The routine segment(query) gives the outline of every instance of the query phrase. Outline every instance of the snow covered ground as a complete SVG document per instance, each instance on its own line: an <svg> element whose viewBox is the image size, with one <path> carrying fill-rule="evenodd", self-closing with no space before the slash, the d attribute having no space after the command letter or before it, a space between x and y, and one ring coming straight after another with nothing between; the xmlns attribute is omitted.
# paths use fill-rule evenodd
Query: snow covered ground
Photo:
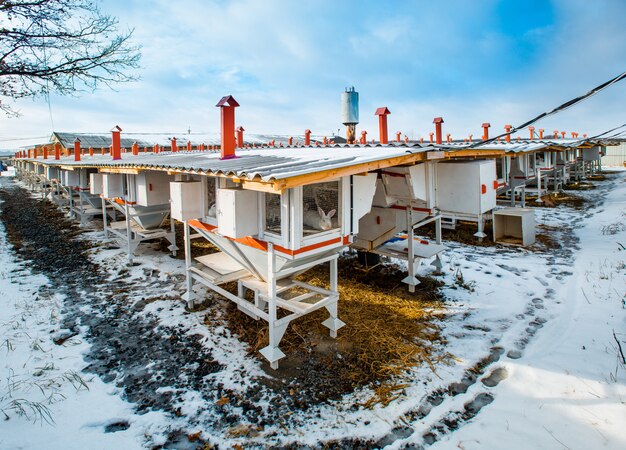
<svg viewBox="0 0 626 450"><path fill-rule="evenodd" d="M59 312L63 297L47 288L47 278L29 273L28 266L13 256L0 223L0 406L9 419L0 421L0 448L135 448L162 443L169 432L181 427L190 433L200 431L202 438L223 447L334 443L338 449L353 446L401 448L612 448L626 448L626 439L619 429L626 421L626 368L621 361L614 333L626 351L626 248L626 172L621 172L580 195L595 199L595 207L581 211L566 207L535 210L540 232L550 235L558 245L553 249L538 245L531 249L476 247L450 243L445 256L447 316L442 322L448 350L455 358L452 364L438 366L435 374L427 367L416 368L411 375L413 381L393 403L368 409L354 406L369 396L367 389L305 411L285 411L285 423L272 423L251 434L220 426L217 416L224 411L207 392L163 386L158 393L178 392L181 418L155 410L138 414L133 404L124 401L124 391L84 370L87 365L83 358L90 350L85 330L57 345L64 332ZM181 263L148 249L123 276L129 284L143 289L127 299L142 306L135 317L155 319L167 334L173 328L202 337L201 342L221 368L206 378L245 395L264 373L260 364L218 321L212 330L203 325L204 313L185 313L181 304L171 301L183 290ZM125 262L121 249L100 248L92 257L114 277ZM21 398L28 415L21 415L10 405ZM265 390L257 404L265 410L272 407ZM154 300L157 291L169 300ZM28 405L44 405L36 413ZM87 236L102 239L98 231ZM246 418L241 414L241 425L245 430ZM228 414L242 413L233 407Z"/></svg>

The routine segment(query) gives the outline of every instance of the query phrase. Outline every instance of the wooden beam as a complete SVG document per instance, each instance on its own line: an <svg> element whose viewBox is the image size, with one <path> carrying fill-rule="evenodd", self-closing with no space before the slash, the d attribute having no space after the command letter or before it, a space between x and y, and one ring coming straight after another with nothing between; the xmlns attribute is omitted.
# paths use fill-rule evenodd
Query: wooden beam
<svg viewBox="0 0 626 450"><path fill-rule="evenodd" d="M128 174L135 175L140 173L140 170L135 168L120 168L108 167L106 168L99 168L99 172L103 173L124 174Z"/></svg>
<svg viewBox="0 0 626 450"><path fill-rule="evenodd" d="M404 155L376 161L364 163L346 167L330 169L323 171L302 175L274 181L274 188L275 192L279 192L283 190L304 185L331 180L337 178L376 170L410 163L421 162L426 160L426 152Z"/></svg>
<svg viewBox="0 0 626 450"><path fill-rule="evenodd" d="M446 159L464 158L489 157L496 157L505 155L505 151L497 149L489 150L463 149L464 150L450 151L445 152Z"/></svg>
<svg viewBox="0 0 626 450"><path fill-rule="evenodd" d="M63 165L59 166L61 170L74 171L75 169L75 167L73 166L66 166Z"/></svg>
<svg viewBox="0 0 626 450"><path fill-rule="evenodd" d="M246 180L242 180L241 182L244 189L256 191L276 194L280 194L282 192L279 190L277 190L274 183L263 182Z"/></svg>

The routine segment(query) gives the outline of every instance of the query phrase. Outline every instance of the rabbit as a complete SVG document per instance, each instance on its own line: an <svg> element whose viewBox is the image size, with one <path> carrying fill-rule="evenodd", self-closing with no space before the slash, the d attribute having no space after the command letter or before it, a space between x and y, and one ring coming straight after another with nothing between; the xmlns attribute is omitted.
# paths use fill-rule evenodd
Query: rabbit
<svg viewBox="0 0 626 450"><path fill-rule="evenodd" d="M215 218L216 216L216 204L214 203L213 202L209 208L208 213L208 217L211 217Z"/></svg>
<svg viewBox="0 0 626 450"><path fill-rule="evenodd" d="M331 219L336 213L335 209L331 210L326 214L322 209L318 207L317 211L305 211L303 221L305 225L310 227L314 229L325 231L331 229L333 226Z"/></svg>

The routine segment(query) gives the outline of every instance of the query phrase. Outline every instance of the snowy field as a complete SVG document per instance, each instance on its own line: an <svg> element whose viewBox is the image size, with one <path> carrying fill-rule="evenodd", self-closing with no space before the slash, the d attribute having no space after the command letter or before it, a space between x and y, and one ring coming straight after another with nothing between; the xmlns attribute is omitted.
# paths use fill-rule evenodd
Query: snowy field
<svg viewBox="0 0 626 450"><path fill-rule="evenodd" d="M626 449L626 437L621 429L626 422L626 369L618 342L626 352L626 172L618 172L596 183L597 189L575 193L591 200L583 211L564 206L536 209L538 232L548 235L555 245L553 249L539 243L531 249L471 246L450 242L444 258L446 317L440 322L447 342L445 350L455 357L451 364L413 369L411 382L391 404L368 409L357 406L372 394L366 389L302 411L286 407L260 380L268 377L259 360L217 320L209 327L203 323L205 312L188 313L177 299L184 290L183 263L149 248L127 269L123 251L105 243L101 232L93 231L81 236L104 244L92 252L90 258L107 272L108 280L127 286L122 293L99 286L65 292L59 282L30 269L30 264L18 258L8 240L5 225L0 221L0 419L0 449L199 448L207 442L220 448L262 448L268 446L353 448L532 449ZM113 358L108 368L92 356L116 336L109 331L93 332L114 320L124 322L125 330L145 323L151 326L141 328L147 346L154 330L165 337L155 361L129 371L130 363ZM180 375L168 375L163 367L178 364L166 342L193 338L199 354L203 348L211 368L195 384L187 380L201 362L181 363ZM224 404L222 391L252 400ZM144 405L146 395L135 394L146 384L155 402ZM10 187L13 182L2 178L0 189ZM258 416L272 418L259 425Z"/></svg>

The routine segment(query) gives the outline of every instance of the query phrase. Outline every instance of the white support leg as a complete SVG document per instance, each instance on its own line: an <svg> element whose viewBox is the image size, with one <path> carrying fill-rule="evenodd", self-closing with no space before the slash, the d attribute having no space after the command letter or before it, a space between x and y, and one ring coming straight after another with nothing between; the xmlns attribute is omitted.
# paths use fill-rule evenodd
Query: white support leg
<svg viewBox="0 0 626 450"><path fill-rule="evenodd" d="M103 228L105 239L108 239L108 219L107 212L106 201L103 196L102 198L101 196L102 211L103 215Z"/></svg>
<svg viewBox="0 0 626 450"><path fill-rule="evenodd" d="M172 241L171 243L173 248L172 251L173 256L177 256L177 251L178 249L176 243L176 237L175 220L170 216L170 228L172 235Z"/></svg>
<svg viewBox="0 0 626 450"><path fill-rule="evenodd" d="M526 192L526 184L524 184L523 186L522 184L521 199L521 204L522 208L525 208Z"/></svg>
<svg viewBox="0 0 626 450"><path fill-rule="evenodd" d="M133 259L132 236L132 232L128 202L124 199L125 209L126 232L127 236L127 245L128 259L130 265Z"/></svg>
<svg viewBox="0 0 626 450"><path fill-rule="evenodd" d="M541 198L542 194L542 175L541 171L538 167L536 171L537 173L537 181L538 193L537 198L535 202L540 204L544 202Z"/></svg>
<svg viewBox="0 0 626 450"><path fill-rule="evenodd" d="M413 242L414 242L414 233L412 215L412 209L410 203L407 209L407 249L408 253L407 257L408 261L408 276L401 281L409 285L409 292L414 293L416 284L417 285L421 283L415 276L415 262Z"/></svg>
<svg viewBox="0 0 626 450"><path fill-rule="evenodd" d="M193 291L193 281L191 269L192 267L191 248L190 229L188 221L183 221L184 235L184 246L185 256L186 278L186 293L182 297L187 303L189 309L193 309L195 300L196 300L196 295Z"/></svg>
<svg viewBox="0 0 626 450"><path fill-rule="evenodd" d="M338 297L335 301L325 306L326 309L329 313L330 317L321 324L330 329L330 335L333 339L337 337L337 331L346 324L338 318ZM338 294L338 259L335 258L330 261L330 290Z"/></svg>
<svg viewBox="0 0 626 450"><path fill-rule="evenodd" d="M278 369L278 360L286 355L279 349L279 344L287 328L288 322L278 325L277 320L276 288L275 269L275 257L273 243L268 243L268 275L267 280L268 290L267 294L269 319L269 345L259 351L270 363L272 369Z"/></svg>
<svg viewBox="0 0 626 450"><path fill-rule="evenodd" d="M436 237L436 243L441 245L442 241L442 231L441 222L441 218L439 215L435 221L435 225L436 231L435 229Z"/></svg>
<svg viewBox="0 0 626 450"><path fill-rule="evenodd" d="M476 237L480 239L478 240L481 240L487 236L485 232L484 231L484 217L481 213L477 218L478 230L474 235Z"/></svg>
<svg viewBox="0 0 626 450"><path fill-rule="evenodd" d="M74 215L73 210L73 201L72 188L68 188L69 196L69 215L70 219L73 219Z"/></svg>

